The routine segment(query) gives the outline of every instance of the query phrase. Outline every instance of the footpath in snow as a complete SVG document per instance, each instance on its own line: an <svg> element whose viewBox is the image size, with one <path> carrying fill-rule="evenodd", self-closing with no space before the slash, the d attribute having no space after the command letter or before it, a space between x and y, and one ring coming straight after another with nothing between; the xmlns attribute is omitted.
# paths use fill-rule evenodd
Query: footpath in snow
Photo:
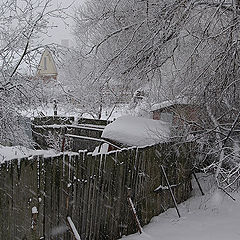
<svg viewBox="0 0 240 240"><path fill-rule="evenodd" d="M156 217L153 218L150 223L143 228L144 232L142 235L138 233L121 238L127 240L206 240L235 240L240 239L240 193L238 192L232 193L232 196L237 199L234 201L228 196L220 190L216 190L214 186L213 181L210 177L204 176L199 176L199 178L206 194L202 196L193 179L193 197L178 206L182 218L178 218L177 214L174 208L170 209Z"/></svg>

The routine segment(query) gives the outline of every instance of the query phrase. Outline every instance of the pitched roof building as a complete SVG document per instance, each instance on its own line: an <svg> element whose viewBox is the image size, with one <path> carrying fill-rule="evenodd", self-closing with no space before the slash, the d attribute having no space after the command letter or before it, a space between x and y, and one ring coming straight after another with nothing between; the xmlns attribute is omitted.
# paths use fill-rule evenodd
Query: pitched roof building
<svg viewBox="0 0 240 240"><path fill-rule="evenodd" d="M46 82L52 79L56 80L57 78L58 73L57 70L54 60L51 53L49 49L46 48L43 53L41 57L37 72L37 77L41 78Z"/></svg>

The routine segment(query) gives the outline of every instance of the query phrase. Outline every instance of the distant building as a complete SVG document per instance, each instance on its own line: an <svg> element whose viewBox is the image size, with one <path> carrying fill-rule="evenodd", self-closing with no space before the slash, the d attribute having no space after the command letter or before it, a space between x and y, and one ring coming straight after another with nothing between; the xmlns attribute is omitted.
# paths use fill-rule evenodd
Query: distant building
<svg viewBox="0 0 240 240"><path fill-rule="evenodd" d="M199 124L201 117L201 109L197 106L189 103L184 99L176 99L178 100L170 101L165 101L159 104L155 104L152 108L152 118L155 120L160 120L166 122L168 122L171 126L172 136L176 135L187 134L191 134L192 136L196 134L202 130L199 128Z"/></svg>
<svg viewBox="0 0 240 240"><path fill-rule="evenodd" d="M152 118L155 120L160 120L165 121L171 123L169 124L179 125L179 123L183 123L185 121L197 121L197 107L191 104L189 104L185 101L181 100L182 101L176 100L174 101L165 101L159 104L157 104L153 105L152 110Z"/></svg>
<svg viewBox="0 0 240 240"><path fill-rule="evenodd" d="M37 73L37 77L39 78L41 78L45 81L43 82L47 82L51 80L56 80L58 75L57 69L53 58L51 53L49 49L45 49L45 50L42 55L41 58L38 68Z"/></svg>

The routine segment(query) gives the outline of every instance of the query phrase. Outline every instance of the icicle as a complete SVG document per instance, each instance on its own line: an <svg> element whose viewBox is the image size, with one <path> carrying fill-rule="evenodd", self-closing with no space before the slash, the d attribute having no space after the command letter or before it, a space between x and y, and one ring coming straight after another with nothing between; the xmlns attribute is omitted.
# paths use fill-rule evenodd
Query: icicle
<svg viewBox="0 0 240 240"><path fill-rule="evenodd" d="M136 166L138 157L138 148L136 148L135 160L134 169L135 170L136 170Z"/></svg>
<svg viewBox="0 0 240 240"><path fill-rule="evenodd" d="M102 163L103 155L97 155L100 156L100 160L99 169L99 174L98 174L100 178L101 176L101 171ZM106 159L106 154L105 156L105 161Z"/></svg>
<svg viewBox="0 0 240 240"><path fill-rule="evenodd" d="M69 156L68 169L68 180L71 181L70 177L71 175L71 169L72 167L71 162L72 158L73 157Z"/></svg>
<svg viewBox="0 0 240 240"><path fill-rule="evenodd" d="M65 170L64 172L65 168L65 154L63 154L63 163L62 167L63 167L62 171L63 173L63 178L65 175Z"/></svg>

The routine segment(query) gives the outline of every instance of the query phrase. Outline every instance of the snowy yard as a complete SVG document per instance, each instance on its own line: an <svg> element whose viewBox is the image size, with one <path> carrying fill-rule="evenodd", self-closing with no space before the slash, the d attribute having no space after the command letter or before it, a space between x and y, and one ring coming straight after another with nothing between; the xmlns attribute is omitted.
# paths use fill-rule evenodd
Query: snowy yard
<svg viewBox="0 0 240 240"><path fill-rule="evenodd" d="M137 204L144 224L151 222L143 228L143 234L137 233L120 238L128 240L235 240L240 239L240 66L240 0L210 0L200 1L158 0L133 1L125 0L84 0L80 1L52 0L0 0L0 180L0 240L16 239L72 239L65 222L67 220L77 239L104 240L115 239L134 231L133 219L127 203L127 193ZM168 182L164 172L166 167L170 184L175 185L177 202L192 197L179 205L180 218L173 207L156 217L164 208L171 205L167 192L153 192L160 183ZM199 175L205 193L203 197L194 180L192 193L191 182L192 166L202 172L213 173L214 177ZM59 224L63 224L64 237L52 237ZM238 185L229 197L223 189L230 191L234 184ZM160 189L166 190L166 186L160 185ZM44 150L34 150L32 146Z"/></svg>
<svg viewBox="0 0 240 240"><path fill-rule="evenodd" d="M237 201L233 201L231 198L221 191L216 190L212 185L208 178L202 176L201 181L205 191L205 196L201 196L200 192L193 182L194 186L193 197L181 204L179 206L181 216L180 220L177 216L175 209L170 209L164 213L152 219L151 223L143 228L144 233L140 235L138 233L122 238L128 240L171 240L175 239L182 240L235 240L240 238L240 230L239 226L240 214L240 196L238 192L233 193L232 195Z"/></svg>

